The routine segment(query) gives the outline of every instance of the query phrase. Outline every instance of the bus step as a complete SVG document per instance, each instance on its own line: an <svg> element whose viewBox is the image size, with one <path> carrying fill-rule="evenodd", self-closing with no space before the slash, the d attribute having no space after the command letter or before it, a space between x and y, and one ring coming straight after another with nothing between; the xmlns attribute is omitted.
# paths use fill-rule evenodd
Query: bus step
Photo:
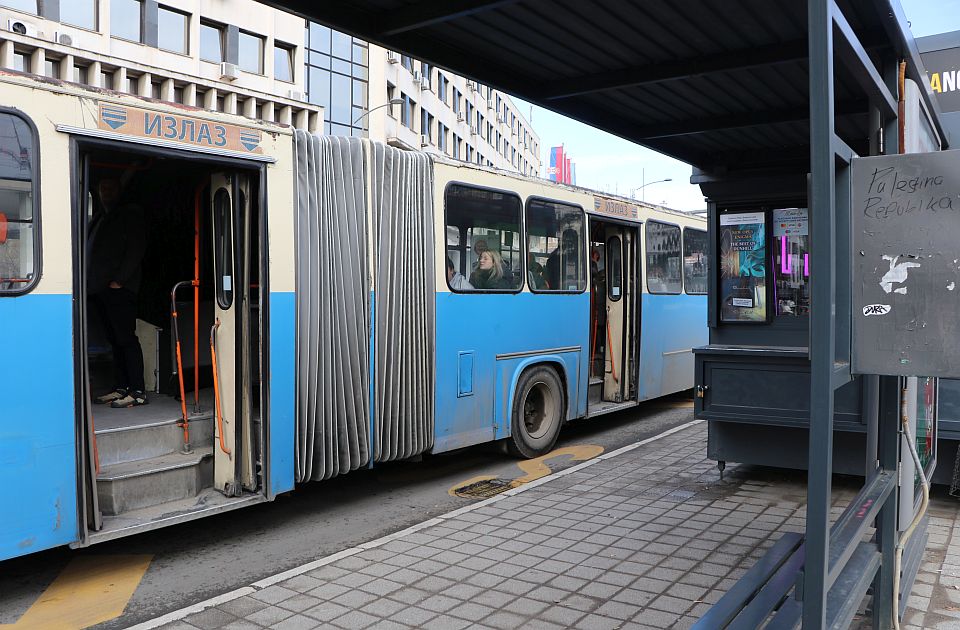
<svg viewBox="0 0 960 630"><path fill-rule="evenodd" d="M97 477L97 491L100 508L105 515L116 515L128 511L195 496L203 489L213 485L213 466L212 447L201 447L188 454L176 452L149 458L103 466Z"/></svg>
<svg viewBox="0 0 960 630"><path fill-rule="evenodd" d="M603 383L603 379L598 377L592 377L589 379L588 396L588 401L591 403L595 403L600 401L602 397Z"/></svg>

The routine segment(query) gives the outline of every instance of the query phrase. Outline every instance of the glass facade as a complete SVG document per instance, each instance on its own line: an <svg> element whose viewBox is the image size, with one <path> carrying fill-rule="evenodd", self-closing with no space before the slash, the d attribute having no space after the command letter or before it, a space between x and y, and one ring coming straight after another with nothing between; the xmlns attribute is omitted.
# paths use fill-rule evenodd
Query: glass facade
<svg viewBox="0 0 960 630"><path fill-rule="evenodd" d="M365 136L369 123L366 114L368 103L368 47L365 41L357 39L315 23L309 23L306 30L306 47L307 73L306 82L307 98L310 103L324 107L324 133L334 135Z"/></svg>
<svg viewBox="0 0 960 630"><path fill-rule="evenodd" d="M142 2L138 0L113 0L110 5L111 14L110 21L111 34L115 37L137 42L141 41Z"/></svg>

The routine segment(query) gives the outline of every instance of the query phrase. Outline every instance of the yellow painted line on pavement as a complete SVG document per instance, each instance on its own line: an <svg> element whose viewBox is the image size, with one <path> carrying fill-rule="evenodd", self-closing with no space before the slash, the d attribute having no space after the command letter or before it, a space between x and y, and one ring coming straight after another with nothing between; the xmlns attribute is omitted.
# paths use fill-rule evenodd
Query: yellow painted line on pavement
<svg viewBox="0 0 960 630"><path fill-rule="evenodd" d="M152 555L90 555L73 559L36 601L21 617L16 623L0 625L0 629L15 630L41 629L58 630L79 630L119 617L141 581L152 559Z"/></svg>
<svg viewBox="0 0 960 630"><path fill-rule="evenodd" d="M517 465L524 474L510 481L510 488L514 488L541 478L550 474L552 470L547 462L560 457L570 456L571 461L585 461L598 456L604 452L604 448L597 445L584 444L586 445L575 445L557 449L537 458L517 462ZM449 496L462 496L457 494L457 490L474 483L499 478L493 475L479 475L458 483L448 490Z"/></svg>

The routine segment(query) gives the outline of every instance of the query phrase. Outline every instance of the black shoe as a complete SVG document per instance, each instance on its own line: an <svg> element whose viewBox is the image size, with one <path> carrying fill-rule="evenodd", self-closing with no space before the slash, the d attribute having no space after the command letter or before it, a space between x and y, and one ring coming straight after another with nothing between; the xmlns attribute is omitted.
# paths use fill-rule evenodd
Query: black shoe
<svg viewBox="0 0 960 630"><path fill-rule="evenodd" d="M127 390L123 388L115 388L114 390L106 394L94 398L94 404L107 404L123 398L127 395Z"/></svg>
<svg viewBox="0 0 960 630"><path fill-rule="evenodd" d="M112 408L126 408L148 404L148 400L144 392L140 391L130 391L122 398L114 400L110 403Z"/></svg>

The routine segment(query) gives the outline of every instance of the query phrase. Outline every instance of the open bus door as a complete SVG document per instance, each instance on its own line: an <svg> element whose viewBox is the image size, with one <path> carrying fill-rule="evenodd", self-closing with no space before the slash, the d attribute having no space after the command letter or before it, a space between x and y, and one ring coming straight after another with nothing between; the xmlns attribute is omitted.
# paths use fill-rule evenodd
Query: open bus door
<svg viewBox="0 0 960 630"><path fill-rule="evenodd" d="M250 366L251 362L250 341L250 200L251 184L249 176L237 173L219 174L211 176L211 198L215 299L214 324L210 332L215 401L214 487L228 496L239 496L244 489L255 490L256 484L254 480Z"/></svg>
<svg viewBox="0 0 960 630"><path fill-rule="evenodd" d="M617 403L630 399L632 392L631 381L635 372L633 363L632 340L635 330L632 324L634 317L634 265L635 229L609 225L606 228L605 254L606 280L606 323L604 353L605 367L602 400Z"/></svg>

